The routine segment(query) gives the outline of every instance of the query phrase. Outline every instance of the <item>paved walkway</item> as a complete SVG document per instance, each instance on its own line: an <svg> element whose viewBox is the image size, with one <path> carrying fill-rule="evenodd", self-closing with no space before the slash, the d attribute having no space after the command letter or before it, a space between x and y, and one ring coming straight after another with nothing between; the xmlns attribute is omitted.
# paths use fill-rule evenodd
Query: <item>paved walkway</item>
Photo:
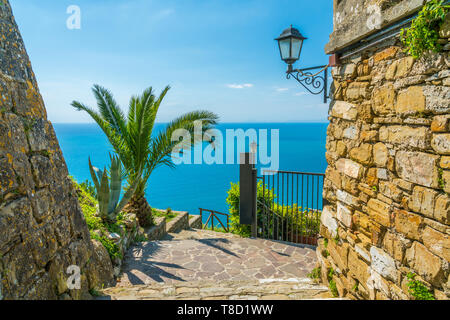
<svg viewBox="0 0 450 320"><path fill-rule="evenodd" d="M269 281L265 280L231 281L198 281L180 282L169 284L163 284L159 283L151 285L143 285L128 287L121 287L109 288L103 291L106 296L99 298L103 300L193 300L300 300L323 299L330 299L330 295L327 287L314 284L308 279L289 279L287 280L277 280Z"/></svg>
<svg viewBox="0 0 450 320"><path fill-rule="evenodd" d="M116 287L103 291L113 299L142 298L184 298L190 295L199 298L224 297L233 299L242 296L260 298L282 293L283 298L296 299L307 296L311 297L324 292L326 288L313 285L307 278L307 274L315 267L316 255L313 247L266 240L241 238L234 235L201 230L192 230L169 235L166 240L142 243L130 249L125 258L122 275Z"/></svg>

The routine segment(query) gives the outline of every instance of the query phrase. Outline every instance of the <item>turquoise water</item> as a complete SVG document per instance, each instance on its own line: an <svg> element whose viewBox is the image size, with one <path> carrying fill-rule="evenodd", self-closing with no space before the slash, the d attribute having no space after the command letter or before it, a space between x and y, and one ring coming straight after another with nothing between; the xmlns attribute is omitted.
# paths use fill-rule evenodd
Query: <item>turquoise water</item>
<svg viewBox="0 0 450 320"><path fill-rule="evenodd" d="M160 167L152 174L146 195L151 207L165 209L169 207L173 210L187 211L192 214L198 214L200 207L227 213L228 209L225 199L231 182L239 182L239 168L238 164L192 165L181 164L174 169ZM216 127L225 135L225 129L267 129L270 135L270 129L279 129L279 170L324 173L327 165L325 157L325 148L327 123L291 123L287 124L273 123L253 123L249 124L237 123L226 123ZM94 166L102 167L109 164L108 152L113 151L102 131L94 124L53 124L70 173L77 181L81 182L90 178L88 163L89 156ZM157 124L156 130L163 128L165 124Z"/></svg>

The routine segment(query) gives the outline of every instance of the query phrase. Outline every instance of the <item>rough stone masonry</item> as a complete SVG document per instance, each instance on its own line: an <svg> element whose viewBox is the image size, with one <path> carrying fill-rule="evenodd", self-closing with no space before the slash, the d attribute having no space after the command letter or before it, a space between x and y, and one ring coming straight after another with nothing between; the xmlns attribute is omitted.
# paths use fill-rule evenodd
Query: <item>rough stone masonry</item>
<svg viewBox="0 0 450 320"><path fill-rule="evenodd" d="M47 119L45 107L20 34L17 27L8 1L1 0L0 13L0 299L71 299L90 298L88 290L111 280L112 268L108 253L100 243L91 243L90 236L71 181L68 176L68 171L51 123ZM81 289L69 290L67 281L70 275L66 269L73 264L81 269Z"/></svg>
<svg viewBox="0 0 450 320"><path fill-rule="evenodd" d="M448 16L439 33L444 52L416 60L406 54L397 37L383 41L375 46L344 59L339 66L332 69L334 94L330 107L326 157L328 162L323 196L329 203L324 209L322 216L321 235L317 252L321 267L323 281L328 282L327 273L333 268L333 276L339 295L359 299L409 299L407 273L414 273L438 299L450 299L449 263L450 259L450 60L449 52L450 21ZM333 53L420 9L425 1L407 0L334 0L335 29L326 48L327 53ZM380 14L377 21L370 21L374 12Z"/></svg>

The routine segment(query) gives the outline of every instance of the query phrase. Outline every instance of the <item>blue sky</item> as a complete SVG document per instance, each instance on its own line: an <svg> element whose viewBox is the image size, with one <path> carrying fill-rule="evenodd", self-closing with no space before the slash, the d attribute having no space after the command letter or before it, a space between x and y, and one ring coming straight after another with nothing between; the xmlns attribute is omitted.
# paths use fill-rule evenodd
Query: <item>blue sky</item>
<svg viewBox="0 0 450 320"><path fill-rule="evenodd" d="M292 23L309 39L305 41L300 62L294 66L303 67L326 64L328 60L323 49L332 31L332 0L153 0L10 0L18 24L32 62L47 109L49 119L54 122L92 122L86 114L76 111L70 106L71 100L78 100L91 106L95 105L90 89L95 82L110 89L125 110L131 95L139 93L151 85L159 93L166 84L172 87L160 111L157 121L166 122L180 114L195 109L207 109L217 113L223 122L271 122L326 121L328 108L322 101L322 97L309 94L294 80L285 79L286 64L280 60L275 38ZM81 7L81 30L70 30L66 27L67 9L71 4Z"/></svg>

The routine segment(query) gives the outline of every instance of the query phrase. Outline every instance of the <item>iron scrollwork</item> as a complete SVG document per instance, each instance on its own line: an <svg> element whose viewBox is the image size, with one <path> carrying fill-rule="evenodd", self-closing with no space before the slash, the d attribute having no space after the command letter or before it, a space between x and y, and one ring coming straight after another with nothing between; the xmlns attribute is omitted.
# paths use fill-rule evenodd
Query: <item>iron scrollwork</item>
<svg viewBox="0 0 450 320"><path fill-rule="evenodd" d="M298 81L306 90L315 95L319 94L324 93L324 103L328 102L327 101L328 95L328 66L320 66L316 67L301 69L295 69L289 68L287 72L287 79L290 79L292 77ZM316 73L313 73L312 70L323 69Z"/></svg>

